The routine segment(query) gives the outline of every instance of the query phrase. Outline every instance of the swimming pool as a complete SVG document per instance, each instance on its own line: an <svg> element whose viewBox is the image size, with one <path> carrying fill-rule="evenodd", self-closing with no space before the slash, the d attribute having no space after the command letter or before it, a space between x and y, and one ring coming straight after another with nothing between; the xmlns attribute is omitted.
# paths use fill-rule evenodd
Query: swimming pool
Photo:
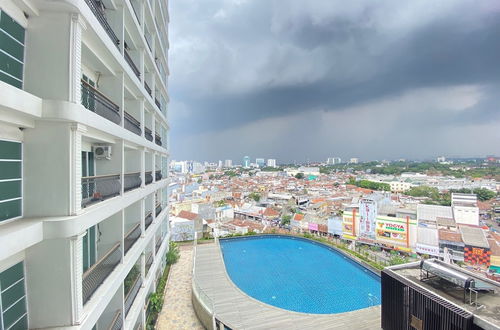
<svg viewBox="0 0 500 330"><path fill-rule="evenodd" d="M326 314L347 312L380 304L381 291L380 286L380 278L370 271L327 246L304 239L275 235L270 236L262 236L226 239L221 239L220 243L227 272L234 283L243 291L250 296L265 303L288 310L305 313Z"/></svg>

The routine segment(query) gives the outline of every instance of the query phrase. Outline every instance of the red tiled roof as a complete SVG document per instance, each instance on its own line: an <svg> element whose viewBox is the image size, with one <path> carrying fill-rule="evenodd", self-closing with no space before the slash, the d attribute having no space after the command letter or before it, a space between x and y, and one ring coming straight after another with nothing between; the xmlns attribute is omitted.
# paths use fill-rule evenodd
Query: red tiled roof
<svg viewBox="0 0 500 330"><path fill-rule="evenodd" d="M294 215L293 220L298 221L300 221L304 219L304 215L302 214L297 213L297 214Z"/></svg>
<svg viewBox="0 0 500 330"><path fill-rule="evenodd" d="M190 220L195 220L198 216L198 214L191 212L183 210L179 212L177 216L178 217Z"/></svg>
<svg viewBox="0 0 500 330"><path fill-rule="evenodd" d="M264 216L273 217L279 216L279 212L278 212L275 210L271 208L266 208L264 212L263 213Z"/></svg>

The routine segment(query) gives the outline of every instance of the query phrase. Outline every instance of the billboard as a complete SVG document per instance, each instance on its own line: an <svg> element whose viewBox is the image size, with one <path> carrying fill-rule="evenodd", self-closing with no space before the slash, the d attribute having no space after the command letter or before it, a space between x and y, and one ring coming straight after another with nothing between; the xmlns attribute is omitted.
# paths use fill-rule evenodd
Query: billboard
<svg viewBox="0 0 500 330"><path fill-rule="evenodd" d="M359 203L359 232L359 236L365 237L374 238L375 234L375 224L377 213L377 206L376 202L370 199L362 199Z"/></svg>

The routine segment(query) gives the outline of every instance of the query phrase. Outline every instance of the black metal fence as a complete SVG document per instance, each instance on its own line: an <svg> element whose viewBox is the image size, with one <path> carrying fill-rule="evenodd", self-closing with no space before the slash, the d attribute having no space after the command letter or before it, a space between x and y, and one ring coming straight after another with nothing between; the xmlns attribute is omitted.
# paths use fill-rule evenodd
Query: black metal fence
<svg viewBox="0 0 500 330"><path fill-rule="evenodd" d="M126 254L134 244L140 237L141 233L141 228L140 223L138 223L125 235L124 242L124 253Z"/></svg>
<svg viewBox="0 0 500 330"><path fill-rule="evenodd" d="M147 229L151 224L153 220L152 214L153 213L149 211L148 213L147 211L147 214L145 218L145 228L147 231Z"/></svg>
<svg viewBox="0 0 500 330"><path fill-rule="evenodd" d="M149 128L145 127L145 138L150 141L152 142L153 141L153 137L152 132Z"/></svg>
<svg viewBox="0 0 500 330"><path fill-rule="evenodd" d="M162 209L162 208L161 204L158 204L155 209L155 215L157 216L161 213Z"/></svg>
<svg viewBox="0 0 500 330"><path fill-rule="evenodd" d="M157 254L162 244L162 242L163 240L161 236L157 239L157 240L155 244L155 254Z"/></svg>
<svg viewBox="0 0 500 330"><path fill-rule="evenodd" d="M406 280L394 277L385 269L382 273L382 328L385 330L418 329L473 330L479 329L473 323L473 315L466 311L437 296L430 293Z"/></svg>
<svg viewBox="0 0 500 330"><path fill-rule="evenodd" d="M145 184L147 185L151 183L152 183L153 180L152 171L147 171L145 174Z"/></svg>
<svg viewBox="0 0 500 330"><path fill-rule="evenodd" d="M118 310L115 315L108 328L108 330L121 330L123 327L123 323L122 314L121 310Z"/></svg>
<svg viewBox="0 0 500 330"><path fill-rule="evenodd" d="M128 173L124 175L124 191L129 191L140 187L142 182L141 178L140 177L140 172L136 172L132 173Z"/></svg>
<svg viewBox="0 0 500 330"><path fill-rule="evenodd" d="M155 175L155 180L158 181L162 179L162 175L161 170L156 170Z"/></svg>
<svg viewBox="0 0 500 330"><path fill-rule="evenodd" d="M155 99L155 103L159 110L161 111L161 105L160 101L156 98Z"/></svg>
<svg viewBox="0 0 500 330"><path fill-rule="evenodd" d="M150 87L145 80L144 85L145 89L150 96L152 96L152 91ZM146 40L147 42L147 39Z"/></svg>
<svg viewBox="0 0 500 330"><path fill-rule="evenodd" d="M117 124L121 124L121 119L119 106L113 102L98 90L85 81L81 79L81 102L83 106L89 110L94 112L103 117Z"/></svg>
<svg viewBox="0 0 500 330"><path fill-rule="evenodd" d="M112 41L116 46L118 46L120 42L118 38L114 32L106 18L105 13L105 8L102 1L94 0L85 0L85 1L104 29Z"/></svg>
<svg viewBox="0 0 500 330"><path fill-rule="evenodd" d="M137 295L141 287L142 283L142 279L140 273L139 273L133 285L130 290L127 294L125 298L124 306L125 310L125 316L127 315L130 310Z"/></svg>
<svg viewBox="0 0 500 330"><path fill-rule="evenodd" d="M145 271L146 275L149 273L149 270L153 262L153 254L151 251L146 257Z"/></svg>
<svg viewBox="0 0 500 330"><path fill-rule="evenodd" d="M127 50L124 50L124 57L126 61L129 65L132 70L137 77L140 78L140 72L130 55Z"/></svg>
<svg viewBox="0 0 500 330"><path fill-rule="evenodd" d="M121 186L120 175L104 175L100 176L82 177L82 207L85 207L91 203L100 201L119 195L121 190Z"/></svg>
<svg viewBox="0 0 500 330"><path fill-rule="evenodd" d="M121 254L120 243L118 242L96 263L86 271L83 275L82 285L82 289L83 305L87 302L98 288L105 280L109 276L116 266L120 263L121 259Z"/></svg>
<svg viewBox="0 0 500 330"><path fill-rule="evenodd" d="M141 132L140 122L127 112L124 112L125 124L125 128L130 131L138 135L141 135L142 131Z"/></svg>
<svg viewBox="0 0 500 330"><path fill-rule="evenodd" d="M162 146L162 140L160 135L155 133L155 143L160 146Z"/></svg>

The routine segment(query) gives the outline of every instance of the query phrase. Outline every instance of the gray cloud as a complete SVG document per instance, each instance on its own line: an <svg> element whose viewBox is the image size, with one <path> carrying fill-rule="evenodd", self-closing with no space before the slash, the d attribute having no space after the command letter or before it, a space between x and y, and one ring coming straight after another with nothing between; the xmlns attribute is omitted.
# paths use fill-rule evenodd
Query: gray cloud
<svg viewBox="0 0 500 330"><path fill-rule="evenodd" d="M171 102L172 144L174 158L235 158L247 153L257 156L271 140L259 140L260 145L255 144L255 130L247 132L244 128L280 123L282 135L272 135L273 155L267 155L290 161L299 150L288 147L289 143L303 149L317 148L310 156L320 159L338 152L347 155L355 153L362 158L407 157L427 157L442 153L469 154L495 153L494 141L455 152L454 140L449 135L465 128L470 135L459 134L456 139L476 140L481 136L473 136L482 125L499 125L498 92L500 73L500 45L497 40L500 33L500 12L496 1L445 1L439 2L361 1L346 5L345 1L201 1L184 0L170 3L171 25ZM383 134L374 139L364 134L351 134L348 144L340 135L335 141L322 135L320 113L338 112L359 126L382 124ZM422 142L421 130L424 126L427 135L441 138L432 150ZM442 101L439 92L452 90L451 98L462 100L463 104ZM411 104L407 95L418 95L423 88L431 100L412 99ZM388 147L365 149L367 139ZM474 103L468 103L462 94L474 90ZM305 121L298 127L294 120L300 117ZM382 109L377 105L385 102L390 109ZM363 116L355 109L360 107L364 109ZM448 111L447 107L457 108L461 111Z"/></svg>

